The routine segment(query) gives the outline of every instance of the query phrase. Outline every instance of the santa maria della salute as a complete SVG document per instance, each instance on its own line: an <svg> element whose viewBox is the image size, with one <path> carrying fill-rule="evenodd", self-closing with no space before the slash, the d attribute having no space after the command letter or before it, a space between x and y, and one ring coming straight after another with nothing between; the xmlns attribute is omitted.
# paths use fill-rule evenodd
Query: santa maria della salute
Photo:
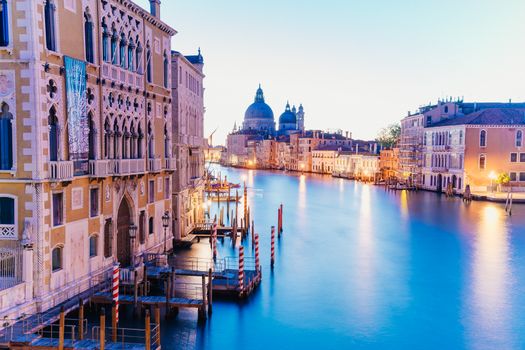
<svg viewBox="0 0 525 350"><path fill-rule="evenodd" d="M269 105L265 102L264 93L260 85L257 90L254 101L247 109L244 116L244 121L241 129L239 131L235 126L233 133L236 134L253 135L265 139L284 136L288 136L293 133L304 131L304 110L301 104L298 109L294 106L291 109L288 101L284 111L279 118L279 126L276 128L273 111Z"/></svg>

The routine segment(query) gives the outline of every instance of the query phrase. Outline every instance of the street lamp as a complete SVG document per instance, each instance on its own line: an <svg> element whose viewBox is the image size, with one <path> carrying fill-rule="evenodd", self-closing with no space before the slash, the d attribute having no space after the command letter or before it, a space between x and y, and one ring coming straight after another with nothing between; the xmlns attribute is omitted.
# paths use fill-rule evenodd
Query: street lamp
<svg viewBox="0 0 525 350"><path fill-rule="evenodd" d="M135 224L131 223L129 227L129 235L131 242L132 251L131 252L131 261L133 267L134 265L134 246L135 248L134 244L135 238L136 240L137 227Z"/></svg>
<svg viewBox="0 0 525 350"><path fill-rule="evenodd" d="M166 254L167 250L166 246L167 238L167 228L169 227L170 219L169 212L167 211L166 210L164 214L162 217L162 221L164 229L164 254Z"/></svg>
<svg viewBox="0 0 525 350"><path fill-rule="evenodd" d="M489 179L491 180L491 192L494 192L493 182L497 177L496 173L493 171L491 171L489 175Z"/></svg>

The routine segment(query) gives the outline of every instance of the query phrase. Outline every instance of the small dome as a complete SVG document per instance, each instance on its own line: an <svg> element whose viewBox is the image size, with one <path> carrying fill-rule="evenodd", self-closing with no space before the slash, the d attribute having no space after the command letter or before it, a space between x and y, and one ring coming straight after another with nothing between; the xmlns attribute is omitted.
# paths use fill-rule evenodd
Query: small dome
<svg viewBox="0 0 525 350"><path fill-rule="evenodd" d="M279 119L279 124L296 124L296 114L292 111L290 109L290 105L287 103L284 114L282 113Z"/></svg>
<svg viewBox="0 0 525 350"><path fill-rule="evenodd" d="M244 116L245 120L252 119L263 119L274 120L274 115L272 109L266 104L264 100L264 96L262 88L259 86L258 90L257 90L254 102L247 109Z"/></svg>

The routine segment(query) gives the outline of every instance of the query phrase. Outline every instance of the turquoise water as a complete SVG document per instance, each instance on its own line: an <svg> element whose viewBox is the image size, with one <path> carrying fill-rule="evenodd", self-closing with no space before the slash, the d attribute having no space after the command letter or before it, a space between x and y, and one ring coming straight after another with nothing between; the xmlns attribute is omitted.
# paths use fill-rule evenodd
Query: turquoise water
<svg viewBox="0 0 525 350"><path fill-rule="evenodd" d="M502 204L474 202L467 206L459 199L448 199L433 193L387 192L384 188L328 177L222 168L221 172L234 182L246 181L249 189L249 202L261 240L261 260L263 268L263 281L256 293L243 302L215 300L213 316L204 324L197 326L195 313L183 311L163 329L163 348L168 349L188 348L205 349L525 349L525 208L515 205L512 217L507 217ZM276 265L270 270L270 226L276 224L278 204L284 203L284 232L276 245ZM233 256L237 250L227 238L220 246L220 256ZM209 255L209 244L203 241L184 254ZM249 242L244 242L249 256L252 250Z"/></svg>

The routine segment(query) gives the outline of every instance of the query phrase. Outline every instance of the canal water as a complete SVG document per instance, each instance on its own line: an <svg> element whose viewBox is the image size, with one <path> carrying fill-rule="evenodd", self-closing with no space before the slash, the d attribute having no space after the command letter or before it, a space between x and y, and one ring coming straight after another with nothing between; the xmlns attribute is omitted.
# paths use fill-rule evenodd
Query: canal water
<svg viewBox="0 0 525 350"><path fill-rule="evenodd" d="M263 280L258 290L243 303L215 299L212 318L202 325L197 325L195 312L183 311L163 328L162 342L165 349L478 349L525 349L525 206L514 205L513 217L507 217L502 204L475 202L466 205L458 198L451 199L429 192L390 192L381 187L328 177L293 173L217 168L233 182L247 182L250 206L260 238ZM284 205L284 233L276 244L276 261L274 269L270 269L270 226L277 223L277 209L281 201ZM203 242L180 254L210 256L209 243ZM228 238L220 246L220 256L233 256L237 251ZM251 256L251 244L245 241L245 251Z"/></svg>

